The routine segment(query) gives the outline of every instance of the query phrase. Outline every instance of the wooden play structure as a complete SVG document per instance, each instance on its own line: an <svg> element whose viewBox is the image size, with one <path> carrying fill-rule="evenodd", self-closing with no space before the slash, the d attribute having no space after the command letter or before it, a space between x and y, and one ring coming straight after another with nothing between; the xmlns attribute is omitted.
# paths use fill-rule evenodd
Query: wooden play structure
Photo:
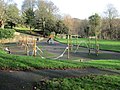
<svg viewBox="0 0 120 90"><path fill-rule="evenodd" d="M76 50L73 52L76 53L80 46L82 45L85 46L86 48L88 48L88 54L90 54L91 53L91 49L92 51L95 51L96 55L98 56L99 53L99 44L98 43L96 43L96 38L95 37L93 37L92 36L88 38L88 41L85 41L83 40L83 41L79 41L79 39L78 39L78 35L70 35L67 37L67 44L69 48L68 48L68 58L69 58L69 53L70 53L70 51L72 51L73 50L73 45L75 45L76 46ZM94 39L95 40L95 44L91 43L91 40ZM73 40L73 39L75 39ZM73 42L74 41L74 42Z"/></svg>
<svg viewBox="0 0 120 90"><path fill-rule="evenodd" d="M23 38L19 40L18 45L20 45L22 49L23 47L26 53L26 55L34 56L38 55L37 54L39 50L42 54L43 53L39 47L37 47L36 43L37 45L37 38L33 37L24 36Z"/></svg>
<svg viewBox="0 0 120 90"><path fill-rule="evenodd" d="M21 38L20 39L17 44L18 45L22 48L24 48L24 50L26 54L27 55L36 57L34 56L38 55L42 58L44 59L48 57L44 57L43 54L44 54L42 50L37 46L37 38L36 37L32 37L24 36ZM66 47L62 53L58 56L54 58L51 59L58 59L62 57L63 57L63 56L68 49L68 47ZM53 33L52 33L52 35L55 35ZM38 52L39 50L40 52L41 53ZM52 36L52 37L53 37L53 36Z"/></svg>
<svg viewBox="0 0 120 90"><path fill-rule="evenodd" d="M71 51L73 50L73 42L72 37L75 37L76 38L75 43L78 44L78 35L72 35L68 34L67 36L67 40L68 50L67 58L69 59L70 54L69 56L70 52Z"/></svg>

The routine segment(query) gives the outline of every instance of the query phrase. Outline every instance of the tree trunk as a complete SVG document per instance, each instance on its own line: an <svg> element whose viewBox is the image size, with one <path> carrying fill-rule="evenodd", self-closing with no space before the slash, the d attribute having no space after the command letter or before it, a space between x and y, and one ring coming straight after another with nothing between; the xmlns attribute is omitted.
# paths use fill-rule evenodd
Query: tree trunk
<svg viewBox="0 0 120 90"><path fill-rule="evenodd" d="M32 27L30 25L30 34L32 34L32 28L31 30Z"/></svg>
<svg viewBox="0 0 120 90"><path fill-rule="evenodd" d="M4 23L5 22L1 21L1 28L4 29Z"/></svg>
<svg viewBox="0 0 120 90"><path fill-rule="evenodd" d="M89 46L88 48L90 49L88 51L90 55L91 51L90 53L91 48L90 50L91 47L90 46L91 46L90 39L88 36L88 44L89 42L88 46Z"/></svg>

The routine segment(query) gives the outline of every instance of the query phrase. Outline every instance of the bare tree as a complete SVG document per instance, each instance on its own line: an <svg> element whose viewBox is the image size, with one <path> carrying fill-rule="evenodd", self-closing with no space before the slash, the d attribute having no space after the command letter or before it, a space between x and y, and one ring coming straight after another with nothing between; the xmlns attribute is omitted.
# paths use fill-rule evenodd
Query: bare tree
<svg viewBox="0 0 120 90"><path fill-rule="evenodd" d="M68 33L67 37L68 35L67 39L68 49L68 59L69 57L69 51L72 50L72 41L71 37L73 28L73 22L74 24L72 17L70 15L66 15L64 18L64 23L68 28Z"/></svg>
<svg viewBox="0 0 120 90"><path fill-rule="evenodd" d="M73 18L73 29L72 33L76 35L78 35L79 30L80 32L81 20L77 18Z"/></svg>
<svg viewBox="0 0 120 90"><path fill-rule="evenodd" d="M64 22L66 26L67 26L69 30L68 29L68 34L72 34L74 22L71 16L70 15L66 15L64 18Z"/></svg>
<svg viewBox="0 0 120 90"><path fill-rule="evenodd" d="M113 35L115 31L115 19L119 16L118 13L117 9L111 4L108 4L107 7L106 11L104 12L106 16L105 17L107 28L105 29L110 30L108 32L110 36L110 39L113 39ZM104 21L104 23L105 23L105 22Z"/></svg>

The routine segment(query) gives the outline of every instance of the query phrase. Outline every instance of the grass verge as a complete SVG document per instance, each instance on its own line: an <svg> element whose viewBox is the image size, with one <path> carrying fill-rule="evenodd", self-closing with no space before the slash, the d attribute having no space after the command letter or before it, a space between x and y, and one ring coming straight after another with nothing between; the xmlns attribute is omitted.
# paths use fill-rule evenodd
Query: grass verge
<svg viewBox="0 0 120 90"><path fill-rule="evenodd" d="M108 75L110 76L106 75L90 75L88 76L83 76L79 78L60 78L49 80L42 82L37 83L35 87L39 90L120 90L120 77L118 76Z"/></svg>
<svg viewBox="0 0 120 90"><path fill-rule="evenodd" d="M120 60L95 60L87 62L77 62L65 60L56 60L46 59L42 59L38 57L22 56L12 55L4 53L6 52L0 51L0 69L5 69L20 70L25 70L40 69L69 69L73 68L71 69L78 68L86 68L91 67L106 69L106 68L109 69L115 69L120 70Z"/></svg>

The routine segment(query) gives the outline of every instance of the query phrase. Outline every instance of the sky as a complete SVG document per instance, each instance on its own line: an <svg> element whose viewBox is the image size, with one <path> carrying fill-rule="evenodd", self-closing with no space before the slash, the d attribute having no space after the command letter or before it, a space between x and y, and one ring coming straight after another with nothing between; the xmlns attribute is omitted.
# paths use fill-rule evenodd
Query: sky
<svg viewBox="0 0 120 90"><path fill-rule="evenodd" d="M104 11L105 11L108 4L113 4L113 5L118 11L119 13L120 11L120 7L119 3L120 5L120 0L51 0L59 9L60 14L63 15L69 15L73 17L73 18L86 19L90 16L96 13L97 13L101 16L102 16ZM14 2L16 2L19 8L19 10L22 4L23 0L14 0Z"/></svg>

